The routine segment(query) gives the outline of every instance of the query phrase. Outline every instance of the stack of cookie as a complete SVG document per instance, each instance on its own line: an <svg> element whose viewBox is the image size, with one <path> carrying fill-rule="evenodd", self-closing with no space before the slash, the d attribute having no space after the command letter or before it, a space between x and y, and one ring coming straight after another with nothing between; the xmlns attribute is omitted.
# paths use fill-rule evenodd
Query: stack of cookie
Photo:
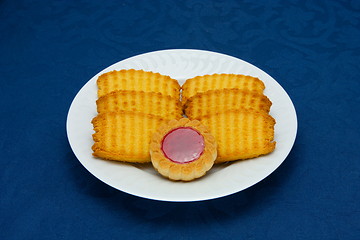
<svg viewBox="0 0 360 240"><path fill-rule="evenodd" d="M217 140L218 148L218 155L215 163L224 162L257 157L271 152L275 149L274 134L275 119L269 113L272 103L264 94L265 84L257 78L249 76L234 74L214 74L212 75L198 76L187 80L182 87L182 104L186 115L191 119L195 119L199 120L205 125L209 127L211 132Z"/></svg>
<svg viewBox="0 0 360 240"><path fill-rule="evenodd" d="M270 153L275 149L274 132L275 119L269 114L272 103L264 94L265 86L262 81L254 77L236 74L217 74L198 76L187 80L181 88L175 79L156 73L131 69L110 72L103 74L97 79L98 97L96 102L98 115L92 120L95 132L93 135L94 143L92 147L93 155L103 159L142 163L152 161L153 165L162 175L174 180L189 181L204 175L211 167L213 163L218 163L253 158Z"/></svg>
<svg viewBox="0 0 360 240"><path fill-rule="evenodd" d="M92 148L94 156L105 159L129 162L150 162L149 145L152 133L156 131L161 124L171 119L178 119L182 117L182 110L179 98L180 90L180 86L177 81L167 76L156 73L130 69L132 70L111 71L100 76L97 81L98 91L98 100L96 101L98 114L92 121L94 127L95 133L93 134L94 144Z"/></svg>

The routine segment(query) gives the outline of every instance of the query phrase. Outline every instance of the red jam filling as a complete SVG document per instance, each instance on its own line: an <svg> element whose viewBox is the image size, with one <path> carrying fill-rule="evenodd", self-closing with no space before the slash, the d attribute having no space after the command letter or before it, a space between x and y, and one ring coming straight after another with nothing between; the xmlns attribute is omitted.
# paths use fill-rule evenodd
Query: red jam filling
<svg viewBox="0 0 360 240"><path fill-rule="evenodd" d="M176 163L182 164L191 162L196 160L200 157L204 150L204 139L202 135L195 130L189 127L182 127L174 129L165 135L162 141L162 145L161 149L166 157L170 160Z"/></svg>

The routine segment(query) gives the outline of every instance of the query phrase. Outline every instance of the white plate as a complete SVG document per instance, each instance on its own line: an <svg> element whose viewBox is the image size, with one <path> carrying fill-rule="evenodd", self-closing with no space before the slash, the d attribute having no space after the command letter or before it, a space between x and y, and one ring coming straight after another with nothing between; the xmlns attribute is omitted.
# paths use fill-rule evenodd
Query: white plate
<svg viewBox="0 0 360 240"><path fill-rule="evenodd" d="M73 100L68 113L67 122L67 135L73 151L78 159L85 168L96 177L105 183L121 191L140 197L157 200L186 202L212 199L232 194L245 189L259 182L273 172L285 159L289 153L294 143L297 130L297 119L295 110L292 102L285 90L270 76L258 68L240 59L226 55L202 50L177 49L152 52L135 56L124 60L110 66L97 74L84 85ZM91 151L93 128L90 120L97 115L96 108L97 91L96 80L99 75L109 71L132 68L156 72L170 76L183 84L185 80L195 76L216 73L233 73L249 75L260 78L266 85L265 93L271 100L273 104L270 113L276 120L275 131L275 138L277 146L274 152L265 156L249 160L234 162L229 164L215 165L203 178L190 182L175 182L164 179L153 169L151 164L129 164L112 161L107 161L94 158Z"/></svg>

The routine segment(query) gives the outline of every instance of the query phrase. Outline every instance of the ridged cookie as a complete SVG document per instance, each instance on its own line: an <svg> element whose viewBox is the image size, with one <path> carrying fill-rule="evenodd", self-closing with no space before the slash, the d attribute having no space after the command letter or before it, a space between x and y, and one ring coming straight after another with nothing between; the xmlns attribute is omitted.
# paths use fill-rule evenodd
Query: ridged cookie
<svg viewBox="0 0 360 240"><path fill-rule="evenodd" d="M160 93L151 92L133 91L129 91L117 90L119 91L114 91L101 97L96 101L97 105L97 109L98 113L113 111L133 111L156 115L169 119L178 119L182 117L182 111L181 104L179 98L175 98L168 96L163 95Z"/></svg>
<svg viewBox="0 0 360 240"><path fill-rule="evenodd" d="M274 130L275 120L269 114L251 109L243 109L236 110L231 110L202 117L200 121L206 126L209 127L211 133L213 134L217 141L218 147L218 156L215 163L252 158L272 152L274 149L276 144L274 140Z"/></svg>
<svg viewBox="0 0 360 240"><path fill-rule="evenodd" d="M182 87L182 101L184 105L188 99L198 93L205 92L209 90L225 89L230 88L230 89L235 88L244 90L248 90L255 91L259 93L263 93L265 86L263 82L257 78L238 74L214 74L210 75L199 76L186 80Z"/></svg>
<svg viewBox="0 0 360 240"><path fill-rule="evenodd" d="M191 119L198 119L202 116L217 113L219 112L233 109L248 108L268 113L272 104L270 100L264 95L253 91L236 89L223 89L219 90L210 90L203 93L199 93L188 99L184 110L187 117Z"/></svg>
<svg viewBox="0 0 360 240"><path fill-rule="evenodd" d="M92 121L95 132L93 135L94 144L92 147L94 157L97 157L110 160L114 160L128 162L150 162L149 146L152 134L154 133L165 120L157 116L153 115L135 112L120 111L118 112L109 112L98 114Z"/></svg>
<svg viewBox="0 0 360 240"><path fill-rule="evenodd" d="M113 91L118 90L132 90L148 92L157 92L174 97L175 98L179 98L180 90L180 86L177 80L173 79L168 76L162 75L158 73L150 72L147 71L130 69L131 70L124 70L116 71L116 70L102 74L97 80L98 90L98 97L103 96Z"/></svg>

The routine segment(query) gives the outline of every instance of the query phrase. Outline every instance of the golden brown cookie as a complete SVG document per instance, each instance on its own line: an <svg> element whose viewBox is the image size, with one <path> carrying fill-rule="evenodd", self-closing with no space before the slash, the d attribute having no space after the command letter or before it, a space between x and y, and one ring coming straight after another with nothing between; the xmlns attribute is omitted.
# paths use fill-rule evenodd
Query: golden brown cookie
<svg viewBox="0 0 360 240"><path fill-rule="evenodd" d="M120 110L129 111L142 112L148 114L158 115L167 119L177 119L181 118L183 114L179 98L175 98L168 96L163 95L160 93L151 92L135 91L131 91L117 90L105 95L101 97L96 101L97 105L97 109L98 113L113 111L122 111Z"/></svg>
<svg viewBox="0 0 360 240"><path fill-rule="evenodd" d="M217 155L217 147L215 138L211 135L206 127L196 120L191 121L185 117L179 120L172 120L160 127L153 135L150 146L151 161L155 169L163 176L172 180L191 181L204 175L213 165Z"/></svg>
<svg viewBox="0 0 360 240"><path fill-rule="evenodd" d="M257 78L249 76L237 74L214 74L210 75L199 76L186 80L182 87L182 101L184 105L188 99L198 93L205 92L209 90L225 89L229 89L236 88L238 89L255 91L259 93L263 93L265 86L263 82Z"/></svg>
<svg viewBox="0 0 360 240"><path fill-rule="evenodd" d="M272 152L275 149L274 132L275 119L267 113L245 108L237 110L230 110L223 112L202 117L201 118L201 122L208 127L216 139L218 146L218 155L216 163L252 158Z"/></svg>
<svg viewBox="0 0 360 240"><path fill-rule="evenodd" d="M120 111L118 112L107 112L99 114L92 121L95 132L93 135L94 144L92 147L94 157L97 157L110 160L114 160L128 162L150 162L149 146L151 137L153 134L165 120L164 119L154 115L136 112Z"/></svg>
<svg viewBox="0 0 360 240"><path fill-rule="evenodd" d="M98 97L103 96L113 91L118 90L132 90L148 92L158 92L164 95L168 95L175 98L179 98L180 90L180 86L177 80L171 78L167 76L157 73L140 70L129 69L131 70L124 70L116 71L116 70L102 74L97 80L98 92Z"/></svg>
<svg viewBox="0 0 360 240"><path fill-rule="evenodd" d="M187 117L191 119L198 119L203 116L229 110L243 108L251 108L255 110L262 111L268 113L272 104L270 100L264 95L253 91L236 89L222 89L218 90L210 90L203 93L199 93L188 99L185 107L184 111Z"/></svg>

